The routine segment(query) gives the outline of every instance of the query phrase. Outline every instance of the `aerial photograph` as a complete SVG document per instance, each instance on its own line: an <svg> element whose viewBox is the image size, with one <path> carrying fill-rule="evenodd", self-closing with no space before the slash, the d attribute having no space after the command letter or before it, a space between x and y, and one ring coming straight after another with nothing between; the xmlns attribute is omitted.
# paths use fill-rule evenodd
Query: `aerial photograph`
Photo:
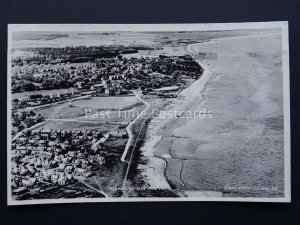
<svg viewBox="0 0 300 225"><path fill-rule="evenodd" d="M287 43L284 22L260 25L218 26L177 25L137 26L130 25L108 26L81 25L56 26L9 26L8 49L8 198L10 204L21 204L106 201L190 201L289 201L289 117L287 107L285 86L288 80L285 41Z"/></svg>

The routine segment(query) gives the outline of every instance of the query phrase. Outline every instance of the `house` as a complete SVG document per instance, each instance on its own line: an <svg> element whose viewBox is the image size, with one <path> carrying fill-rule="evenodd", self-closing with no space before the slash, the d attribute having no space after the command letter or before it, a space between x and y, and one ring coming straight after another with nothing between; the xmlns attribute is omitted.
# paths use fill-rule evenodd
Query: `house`
<svg viewBox="0 0 300 225"><path fill-rule="evenodd" d="M68 179L67 181L66 176L62 175L57 179L57 183L60 185L65 185L68 183Z"/></svg>
<svg viewBox="0 0 300 225"><path fill-rule="evenodd" d="M32 135L36 135L40 133L40 131L38 130L32 130L31 133Z"/></svg>
<svg viewBox="0 0 300 225"><path fill-rule="evenodd" d="M27 138L23 137L19 138L16 140L17 145L18 144L26 144Z"/></svg>
<svg viewBox="0 0 300 225"><path fill-rule="evenodd" d="M68 163L69 161L67 157L62 157L61 160L63 163Z"/></svg>
<svg viewBox="0 0 300 225"><path fill-rule="evenodd" d="M48 129L44 129L46 130L41 130L41 137L43 137L48 139L48 138L50 134L50 130Z"/></svg>
<svg viewBox="0 0 300 225"><path fill-rule="evenodd" d="M64 170L69 173L73 171L74 169L71 165L67 165L69 166L66 166Z"/></svg>
<svg viewBox="0 0 300 225"><path fill-rule="evenodd" d="M51 158L53 155L53 153L44 151L40 153L42 154L42 155L46 157Z"/></svg>
<svg viewBox="0 0 300 225"><path fill-rule="evenodd" d="M32 173L30 174L35 174L36 172L36 171L33 167L29 166L27 166L28 172Z"/></svg>
<svg viewBox="0 0 300 225"><path fill-rule="evenodd" d="M39 144L42 145L46 143L46 140L39 140Z"/></svg>
<svg viewBox="0 0 300 225"><path fill-rule="evenodd" d="M53 147L48 147L45 149L49 152L51 152L55 150L55 148Z"/></svg>
<svg viewBox="0 0 300 225"><path fill-rule="evenodd" d="M110 91L107 87L104 92L105 95L110 95Z"/></svg>
<svg viewBox="0 0 300 225"><path fill-rule="evenodd" d="M58 134L57 136L57 133L54 133L50 135L50 137L52 140L57 138Z"/></svg>
<svg viewBox="0 0 300 225"><path fill-rule="evenodd" d="M29 144L34 145L36 142L36 140L30 139L28 141Z"/></svg>
<svg viewBox="0 0 300 225"><path fill-rule="evenodd" d="M61 161L62 157L62 155L55 155L54 160L55 161Z"/></svg>
<svg viewBox="0 0 300 225"><path fill-rule="evenodd" d="M79 144L79 140L78 139L74 139L70 142L74 145Z"/></svg>
<svg viewBox="0 0 300 225"><path fill-rule="evenodd" d="M80 141L84 141L85 139L86 138L82 135L78 136L76 136L76 140L77 139Z"/></svg>
<svg viewBox="0 0 300 225"><path fill-rule="evenodd" d="M42 129L41 132L41 134L50 134L51 132L51 130L49 129Z"/></svg>
<svg viewBox="0 0 300 225"><path fill-rule="evenodd" d="M87 136L87 140L90 141L94 138L91 136Z"/></svg>
<svg viewBox="0 0 300 225"><path fill-rule="evenodd" d="M26 174L28 171L24 166L21 166L20 168L20 172L18 172L22 175Z"/></svg>
<svg viewBox="0 0 300 225"><path fill-rule="evenodd" d="M42 178L47 181L50 180L52 173L48 170L43 170L41 174Z"/></svg>
<svg viewBox="0 0 300 225"><path fill-rule="evenodd" d="M35 184L36 180L36 178L30 178L26 179L22 179L22 184L27 187L33 186Z"/></svg>
<svg viewBox="0 0 300 225"><path fill-rule="evenodd" d="M67 154L67 156L72 157L74 157L76 154L76 152L69 151Z"/></svg>
<svg viewBox="0 0 300 225"><path fill-rule="evenodd" d="M26 146L22 146L18 145L16 146L16 150L23 151L21 150L25 151L27 149Z"/></svg>
<svg viewBox="0 0 300 225"><path fill-rule="evenodd" d="M101 83L99 84L95 84L91 86L91 90L103 90L104 86L105 85Z"/></svg>
<svg viewBox="0 0 300 225"><path fill-rule="evenodd" d="M50 163L48 159L42 161L42 166L47 169L48 168L50 167Z"/></svg>
<svg viewBox="0 0 300 225"><path fill-rule="evenodd" d="M13 173L11 174L18 174L20 171L20 167L13 167L11 172Z"/></svg>
<svg viewBox="0 0 300 225"><path fill-rule="evenodd" d="M98 156L96 159L99 164L102 165L106 162L105 158L102 156Z"/></svg>
<svg viewBox="0 0 300 225"><path fill-rule="evenodd" d="M111 135L117 137L123 137L127 136L127 132L124 130L119 130L115 132L111 132Z"/></svg>
<svg viewBox="0 0 300 225"><path fill-rule="evenodd" d="M65 175L69 183L73 183L77 180L72 176L74 175L68 174Z"/></svg>
<svg viewBox="0 0 300 225"><path fill-rule="evenodd" d="M31 107L33 106L37 106L42 104L42 101L29 101L28 100L27 105Z"/></svg>
<svg viewBox="0 0 300 225"><path fill-rule="evenodd" d="M74 160L74 164L77 165L78 165L82 163L82 159L78 159L78 158Z"/></svg>
<svg viewBox="0 0 300 225"><path fill-rule="evenodd" d="M52 160L49 165L50 168L58 167L58 163L59 162L55 161Z"/></svg>
<svg viewBox="0 0 300 225"><path fill-rule="evenodd" d="M55 184L56 184L59 178L59 175L55 174L52 174L50 177L51 182Z"/></svg>
<svg viewBox="0 0 300 225"><path fill-rule="evenodd" d="M88 177L92 176L92 173L90 172L88 172L82 175L87 178Z"/></svg>
<svg viewBox="0 0 300 225"><path fill-rule="evenodd" d="M37 151L44 151L45 149L45 147L39 146L35 148Z"/></svg>
<svg viewBox="0 0 300 225"><path fill-rule="evenodd" d="M175 92L179 90L179 87L177 86L172 86L168 87L164 87L156 89L155 90L155 91L164 93Z"/></svg>
<svg viewBox="0 0 300 225"><path fill-rule="evenodd" d="M38 158L35 163L34 166L37 168L42 166L42 162L41 162L40 158Z"/></svg>
<svg viewBox="0 0 300 225"><path fill-rule="evenodd" d="M65 169L66 165L65 163L62 163L58 165L58 169L61 171L63 171Z"/></svg>
<svg viewBox="0 0 300 225"><path fill-rule="evenodd" d="M81 168L75 168L75 173L78 175L83 175L88 172L86 171L88 170Z"/></svg>
<svg viewBox="0 0 300 225"><path fill-rule="evenodd" d="M12 179L11 186L11 187L16 188L18 187L18 185L15 179Z"/></svg>
<svg viewBox="0 0 300 225"><path fill-rule="evenodd" d="M49 141L48 144L49 147L52 147L56 145L56 142L53 141Z"/></svg>

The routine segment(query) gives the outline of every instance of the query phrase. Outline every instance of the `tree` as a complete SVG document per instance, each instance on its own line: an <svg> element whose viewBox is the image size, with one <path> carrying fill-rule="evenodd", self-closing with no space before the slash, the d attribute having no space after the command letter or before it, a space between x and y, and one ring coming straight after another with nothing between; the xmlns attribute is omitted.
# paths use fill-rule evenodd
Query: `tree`
<svg viewBox="0 0 300 225"><path fill-rule="evenodd" d="M30 131L32 130L27 130L26 132L26 136L27 138L30 137L32 132Z"/></svg>

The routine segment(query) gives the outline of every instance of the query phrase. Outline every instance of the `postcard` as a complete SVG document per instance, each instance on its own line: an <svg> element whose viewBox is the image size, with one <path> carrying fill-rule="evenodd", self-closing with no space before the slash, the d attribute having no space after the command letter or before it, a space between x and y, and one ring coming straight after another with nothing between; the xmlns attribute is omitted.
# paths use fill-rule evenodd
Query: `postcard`
<svg viewBox="0 0 300 225"><path fill-rule="evenodd" d="M7 111L8 157L7 161L8 205L86 202L192 201L290 202L290 116L288 22L275 22L198 24L8 24L8 58Z"/></svg>

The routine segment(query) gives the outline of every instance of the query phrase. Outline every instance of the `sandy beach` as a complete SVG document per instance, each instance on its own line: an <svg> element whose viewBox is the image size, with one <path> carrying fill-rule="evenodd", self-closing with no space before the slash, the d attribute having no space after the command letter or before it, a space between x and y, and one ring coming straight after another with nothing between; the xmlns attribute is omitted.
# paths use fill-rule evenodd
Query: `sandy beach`
<svg viewBox="0 0 300 225"><path fill-rule="evenodd" d="M198 62L206 69L202 77L180 93L181 98L169 105L165 110L192 111L210 110L213 116L209 119L191 118L154 118L149 126L148 134L149 138L142 150L142 154L152 159L143 169L147 181L150 186L172 188L161 179L167 179L170 184L178 189L195 191L184 193L189 196L194 196L198 194L203 195L202 190L219 189L223 191L226 185L237 186L273 186L278 188L272 192L253 192L252 195L266 197L283 196L283 135L283 117L281 43L281 35L277 33L259 35L216 39L206 43L190 44L187 49L197 57L197 53L209 53Z"/></svg>

